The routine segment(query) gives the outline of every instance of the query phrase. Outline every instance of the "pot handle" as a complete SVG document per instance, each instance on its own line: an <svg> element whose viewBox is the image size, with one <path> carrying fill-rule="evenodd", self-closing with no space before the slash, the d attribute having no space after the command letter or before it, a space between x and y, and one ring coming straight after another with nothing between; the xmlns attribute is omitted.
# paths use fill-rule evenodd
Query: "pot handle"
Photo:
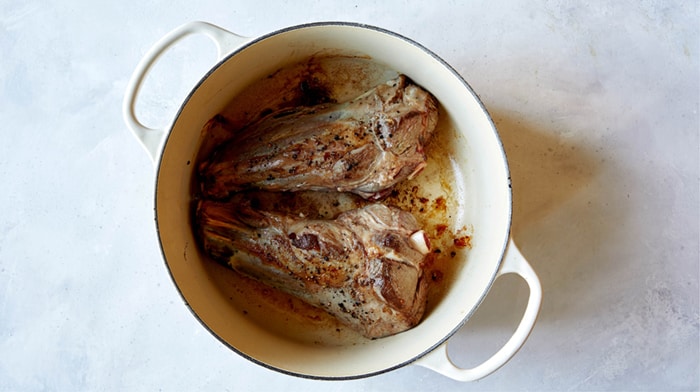
<svg viewBox="0 0 700 392"><path fill-rule="evenodd" d="M136 99L147 74L149 73L151 68L164 52L173 45L188 36L195 34L203 34L213 40L217 48L217 62L249 40L249 38L240 36L214 25L199 21L193 21L176 28L155 43L140 61L132 75L127 87L123 105L123 116L126 123L134 135L144 147L151 158L155 163L166 135L166 129L156 129L145 126L137 118L135 112Z"/></svg>
<svg viewBox="0 0 700 392"><path fill-rule="evenodd" d="M469 369L463 369L456 366L449 358L447 347L449 341L445 342L429 353L415 362L415 364L425 367L457 381L474 381L482 378L494 372L506 363L521 348L534 326L540 309L542 298L542 290L540 282L535 272L517 248L511 238L506 250L502 266L496 278L513 272L523 278L529 287L529 299L523 316L516 330L509 340L490 358L476 367Z"/></svg>

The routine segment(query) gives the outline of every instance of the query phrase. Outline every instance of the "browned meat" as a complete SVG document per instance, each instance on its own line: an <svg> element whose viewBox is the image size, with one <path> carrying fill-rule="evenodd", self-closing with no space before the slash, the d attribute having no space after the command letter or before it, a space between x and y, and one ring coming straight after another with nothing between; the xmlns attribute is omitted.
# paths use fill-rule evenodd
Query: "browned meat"
<svg viewBox="0 0 700 392"><path fill-rule="evenodd" d="M236 133L233 138L212 154L199 166L203 197L222 199L237 191L250 188L278 191L327 190L356 193L367 199L378 199L389 193L391 187L400 181L412 178L423 169L426 163L424 148L437 124L438 114L437 101L432 95L409 81L405 76L400 77L380 85L353 100L340 104L323 104L274 112Z"/></svg>
<svg viewBox="0 0 700 392"><path fill-rule="evenodd" d="M203 248L211 257L237 271L305 301L328 312L344 324L370 338L376 338L398 333L412 327L420 321L426 303L427 279L424 274L426 256L429 252L429 241L410 213L378 203L341 213L334 220L311 220L293 216L260 211L251 207L249 202L241 204L210 201L199 201L196 217Z"/></svg>

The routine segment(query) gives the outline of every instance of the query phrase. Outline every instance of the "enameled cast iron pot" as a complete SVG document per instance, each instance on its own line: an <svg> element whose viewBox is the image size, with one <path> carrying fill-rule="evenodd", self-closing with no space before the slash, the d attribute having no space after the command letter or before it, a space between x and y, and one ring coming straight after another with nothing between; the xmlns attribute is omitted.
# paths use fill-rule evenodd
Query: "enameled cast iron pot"
<svg viewBox="0 0 700 392"><path fill-rule="evenodd" d="M453 68L421 45L395 33L374 27L350 23L314 23L287 28L255 39L244 38L207 23L190 22L172 31L155 44L138 65L127 88L123 109L126 123L156 163L155 216L161 248L169 273L187 305L206 328L222 342L241 355L259 364L289 374L318 379L347 379L371 376L412 363L429 368L457 380L474 380L486 376L506 363L524 343L535 323L541 302L541 287L537 276L510 239L511 193L507 161L495 126L475 93ZM202 127L247 85L287 65L324 52L343 55L368 57L406 75L436 96L456 128L459 147L450 158L458 179L455 188L462 195L453 217L460 222L467 222L473 229L471 250L460 257L463 264L442 299L416 327L398 335L351 345L334 346L309 344L270 332L235 309L211 278L205 267L206 260L199 254L190 224L190 188ZM179 40L191 34L204 34L213 40L218 50L218 62L200 81L182 104L169 129L149 129L136 118L134 109L141 84L158 57ZM510 272L520 275L529 286L529 299L521 322L508 342L488 360L472 369L460 369L452 363L447 354L448 339L468 320L487 294L495 279Z"/></svg>

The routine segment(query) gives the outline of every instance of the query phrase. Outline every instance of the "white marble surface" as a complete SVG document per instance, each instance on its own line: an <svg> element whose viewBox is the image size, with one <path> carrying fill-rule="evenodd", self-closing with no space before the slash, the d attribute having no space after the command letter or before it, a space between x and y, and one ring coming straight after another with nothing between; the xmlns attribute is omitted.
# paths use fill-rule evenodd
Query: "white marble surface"
<svg viewBox="0 0 700 392"><path fill-rule="evenodd" d="M0 390L298 390L302 391L407 390L417 391L492 390L699 390L699 160L699 14L697 1L620 1L616 2L522 1L419 2L225 1L123 1L119 2L6 0L0 3L0 130ZM148 157L126 129L121 117L121 103L128 78L145 51L169 30L189 20L206 20L246 36L257 36L286 26L313 21L342 20L367 23L393 30L417 40L451 63L473 85L494 117L510 158L515 203L513 236L542 279L545 299L537 326L522 350L504 368L477 383L461 384L414 365L372 378L345 382L314 381L290 377L255 365L224 347L198 324L181 301L162 262L153 222L153 169ZM524 284L515 278L502 278L469 324L454 337L450 348L455 362L466 367L486 358L512 333L528 294ZM206 38L196 36L169 53L148 82L138 110L149 125L167 125L189 88L213 64L214 48Z"/></svg>

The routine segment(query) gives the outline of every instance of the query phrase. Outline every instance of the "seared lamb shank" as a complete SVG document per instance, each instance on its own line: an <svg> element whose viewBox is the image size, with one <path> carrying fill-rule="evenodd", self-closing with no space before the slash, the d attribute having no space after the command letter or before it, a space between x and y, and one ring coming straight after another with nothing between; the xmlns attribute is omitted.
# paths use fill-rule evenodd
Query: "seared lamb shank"
<svg viewBox="0 0 700 392"><path fill-rule="evenodd" d="M214 259L241 273L294 296L335 316L339 321L369 338L377 338L398 333L415 326L420 320L425 308L427 291L424 271L426 256L429 252L429 241L411 214L396 208L375 204L344 212L331 220L316 220L257 210L248 203L234 203L203 200L198 203L196 218L203 249Z"/></svg>
<svg viewBox="0 0 700 392"><path fill-rule="evenodd" d="M276 191L329 190L355 193L367 199L379 199L388 194L392 186L400 181L412 178L427 165L424 148L436 126L438 118L437 100L429 93L414 84L404 76L400 76L366 92L353 100L339 104L326 103L313 106L287 109L271 113L234 134L232 138L200 164L199 169L203 197L224 199L233 192L253 188Z"/></svg>

